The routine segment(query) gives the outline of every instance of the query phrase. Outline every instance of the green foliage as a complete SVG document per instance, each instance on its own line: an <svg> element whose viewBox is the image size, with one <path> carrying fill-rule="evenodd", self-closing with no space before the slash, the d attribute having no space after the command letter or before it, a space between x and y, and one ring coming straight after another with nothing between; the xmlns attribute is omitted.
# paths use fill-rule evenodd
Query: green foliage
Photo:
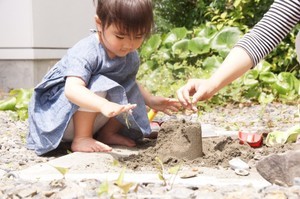
<svg viewBox="0 0 300 199"><path fill-rule="evenodd" d="M9 92L9 96L6 98L0 101L0 110L4 111L8 110L13 111L17 114L14 117L17 119L24 120L28 118L28 106L31 96L33 92L33 89L14 89Z"/></svg>
<svg viewBox="0 0 300 199"><path fill-rule="evenodd" d="M188 30L185 28L174 28L167 33L154 35L142 46L140 55L142 64L137 78L153 93L171 97L175 97L176 90L186 83L189 78L208 78L220 66L222 62L234 45L243 34L238 28L230 27L224 27L219 31L217 27L210 24L206 24L192 30ZM240 102L252 100L265 104L275 100L285 102L295 102L299 97L299 79L297 79L295 72L282 72L276 73L271 70L275 67L266 61L262 61L257 67L249 71L242 77L223 89L211 99L211 102L220 104L229 101Z"/></svg>
<svg viewBox="0 0 300 199"><path fill-rule="evenodd" d="M267 11L273 0L184 0L180 1L174 0L155 0L155 14L156 18L157 30L161 32L165 32L173 28L178 27L183 27L190 29L206 23L206 22L210 22L215 25L220 29L225 26L235 26L242 30L246 30L250 27L253 27L261 18L266 11Z"/></svg>
<svg viewBox="0 0 300 199"><path fill-rule="evenodd" d="M300 28L300 24L298 24L282 42L265 58L269 63L273 63L272 66L271 70L276 73L279 73L283 71L290 72L294 73L294 74L300 78L300 65L298 61L297 60L295 48L295 42L297 34Z"/></svg>
<svg viewBox="0 0 300 199"><path fill-rule="evenodd" d="M267 12L274 0L184 0L179 2L175 0L155 0L155 13L157 30L161 33L169 32L170 29L178 27L184 27L188 29L195 29L202 26L205 24L213 25L217 30L221 30L224 27L236 27L244 33L248 32L263 16L265 12ZM266 61L272 64L271 72L278 73L285 71L286 72L293 72L299 79L300 75L300 65L297 61L294 47L296 35L300 27L300 24L292 30L292 32L266 57ZM203 43L208 42L197 38L193 41L196 43ZM200 50L206 52L208 48L203 48L194 44Z"/></svg>
<svg viewBox="0 0 300 199"><path fill-rule="evenodd" d="M174 0L154 0L155 8L155 19L157 26L157 30L164 32L171 29L175 27L185 27L189 29L202 23L205 22L204 14L207 3L204 3L204 1L192 0L186 0L182 1Z"/></svg>
<svg viewBox="0 0 300 199"><path fill-rule="evenodd" d="M181 165L179 165L172 167L168 169L168 173L172 175L171 176L170 178L167 178L165 168L163 164L163 163L159 157L155 157L155 161L157 162L158 178L163 182L163 186L166 186L167 188L167 190L171 190L173 187L176 177L178 174L181 168Z"/></svg>
<svg viewBox="0 0 300 199"><path fill-rule="evenodd" d="M150 38L143 46L140 54L142 64L137 78L150 90L155 93L172 97L178 88L184 84L188 78L192 77L203 78L207 78L221 63L233 45L240 37L241 33L237 28L225 27L220 31L217 31L216 26L204 25L189 32L186 28L175 28L165 34L159 35L157 34Z"/></svg>
<svg viewBox="0 0 300 199"><path fill-rule="evenodd" d="M69 168L62 167L56 166L52 166L63 175L64 178L66 174L68 171L69 173Z"/></svg>
<svg viewBox="0 0 300 199"><path fill-rule="evenodd" d="M273 0L216 0L212 1L206 9L206 13L205 15L206 19L216 26L220 29L224 26L231 26L238 27L240 30L247 31L249 27L253 27L262 17L264 13L268 10L270 6L273 2Z"/></svg>
<svg viewBox="0 0 300 199"><path fill-rule="evenodd" d="M132 182L124 182L125 168L125 166L120 173L118 178L115 183L123 192L126 196L129 192L130 188L134 186L134 183Z"/></svg>
<svg viewBox="0 0 300 199"><path fill-rule="evenodd" d="M101 183L97 192L97 193L99 197L112 198L127 198L128 193L129 193L131 188L133 188L133 190L136 194L139 185L135 183L131 182L124 182L124 177L126 168L124 167L123 167L119 174L118 178L115 180L111 182L106 180ZM117 190L117 193L120 189L122 192L122 194L121 195L117 195L116 192ZM117 163L115 162L115 160L113 164ZM134 188L132 187L135 186Z"/></svg>

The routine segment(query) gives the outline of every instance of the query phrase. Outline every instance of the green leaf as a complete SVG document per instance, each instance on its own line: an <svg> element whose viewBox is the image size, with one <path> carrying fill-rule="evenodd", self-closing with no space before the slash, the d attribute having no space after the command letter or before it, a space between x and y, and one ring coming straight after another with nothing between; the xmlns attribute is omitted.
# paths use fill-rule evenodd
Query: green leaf
<svg viewBox="0 0 300 199"><path fill-rule="evenodd" d="M131 182L127 182L129 183L124 183L120 185L117 186L122 189L124 194L127 194L130 190L130 188L134 186L135 183Z"/></svg>
<svg viewBox="0 0 300 199"><path fill-rule="evenodd" d="M262 92L259 96L258 101L262 104L266 104L271 103L274 99L274 98L273 94L271 94L267 95L266 93Z"/></svg>
<svg viewBox="0 0 300 199"><path fill-rule="evenodd" d="M181 165L177 165L177 166L172 167L167 171L171 174L177 174L179 171L181 167Z"/></svg>
<svg viewBox="0 0 300 199"><path fill-rule="evenodd" d="M225 19L228 13L226 11L224 12L220 15L221 19Z"/></svg>
<svg viewBox="0 0 300 199"><path fill-rule="evenodd" d="M241 0L235 0L233 5L236 9L241 3Z"/></svg>
<svg viewBox="0 0 300 199"><path fill-rule="evenodd" d="M201 38L197 37L189 41L188 45L188 49L194 54L204 54L209 52L210 50L210 39L208 39L204 37Z"/></svg>
<svg viewBox="0 0 300 199"><path fill-rule="evenodd" d="M17 101L16 97L10 97L6 99L0 101L0 110L15 110L15 108Z"/></svg>
<svg viewBox="0 0 300 199"><path fill-rule="evenodd" d="M29 102L33 92L33 89L16 89L18 90L13 90L10 92L12 95L16 95L17 102L16 104L16 108L19 109L27 109L28 107Z"/></svg>
<svg viewBox="0 0 300 199"><path fill-rule="evenodd" d="M206 38L211 40L217 33L217 28L215 26L209 25L205 25L200 27L202 28L200 30L196 30L195 28L195 32L196 36L201 38L202 37Z"/></svg>
<svg viewBox="0 0 300 199"><path fill-rule="evenodd" d="M161 39L160 35L156 34L154 35L152 35L148 41L142 46L142 49L140 55L143 57L150 57L152 53L154 53L159 47L161 43Z"/></svg>
<svg viewBox="0 0 300 199"><path fill-rule="evenodd" d="M294 81L294 87L297 94L300 95L300 80L298 80L295 76Z"/></svg>
<svg viewBox="0 0 300 199"><path fill-rule="evenodd" d="M285 72L281 72L278 76L277 80L271 87L276 90L279 94L284 95L288 94L292 89L293 91L294 85L294 77L292 73Z"/></svg>
<svg viewBox="0 0 300 199"><path fill-rule="evenodd" d="M117 180L116 179L116 184L119 186L123 184L124 177L125 171L126 170L124 166L122 170L123 171L121 171Z"/></svg>
<svg viewBox="0 0 300 199"><path fill-rule="evenodd" d="M157 57L156 55L157 59L158 59L162 61L166 61L170 59L171 59L170 52L170 50L168 49L163 48L161 49L157 52Z"/></svg>
<svg viewBox="0 0 300 199"><path fill-rule="evenodd" d="M140 68L146 71L151 70L154 68L154 64L155 65L153 61L148 61L144 62L144 63L140 65Z"/></svg>
<svg viewBox="0 0 300 199"><path fill-rule="evenodd" d="M253 86L255 87L252 87L248 89L243 93L246 98L252 98L257 99L259 96L261 92L257 87L258 86Z"/></svg>
<svg viewBox="0 0 300 199"><path fill-rule="evenodd" d="M238 28L230 27L225 27L212 39L211 48L216 50L217 51L224 57L227 55L230 50L236 43L239 39L242 33L241 32Z"/></svg>
<svg viewBox="0 0 300 199"><path fill-rule="evenodd" d="M262 61L254 68L260 72L269 72L270 71L272 67L271 64L266 61L262 60L264 61Z"/></svg>
<svg viewBox="0 0 300 199"><path fill-rule="evenodd" d="M287 134L289 135L287 141L288 142L295 142L300 134L300 125L296 125L287 130Z"/></svg>
<svg viewBox="0 0 300 199"><path fill-rule="evenodd" d="M261 72L259 75L259 80L264 81L262 82L268 83L270 84L275 82L277 81L277 77L274 73L270 72Z"/></svg>
<svg viewBox="0 0 300 199"><path fill-rule="evenodd" d="M221 57L215 56L210 57L206 58L203 62L203 65L204 69L209 70L207 71L212 72L220 66L223 60Z"/></svg>
<svg viewBox="0 0 300 199"><path fill-rule="evenodd" d="M164 167L162 162L160 158L159 157L155 157L155 159L158 163L159 165L159 169L163 170Z"/></svg>
<svg viewBox="0 0 300 199"><path fill-rule="evenodd" d="M112 163L113 166L119 166L120 164L118 160L116 159L114 159Z"/></svg>
<svg viewBox="0 0 300 199"><path fill-rule="evenodd" d="M164 181L165 181L165 179L163 175L161 174L163 173L158 173L158 176L159 180Z"/></svg>
<svg viewBox="0 0 300 199"><path fill-rule="evenodd" d="M100 196L105 193L108 194L109 194L109 185L108 181L105 181L101 183L99 188L98 192L97 192L99 196Z"/></svg>
<svg viewBox="0 0 300 199"><path fill-rule="evenodd" d="M249 71L244 75L243 80L244 85L251 87L255 87L254 86L258 85L258 83L259 83L257 79L259 75L257 70L251 70Z"/></svg>
<svg viewBox="0 0 300 199"><path fill-rule="evenodd" d="M53 167L59 171L63 176L69 171L69 168L62 167L54 166Z"/></svg>
<svg viewBox="0 0 300 199"><path fill-rule="evenodd" d="M172 47L172 51L174 55L179 55L180 58L185 58L187 57L189 53L189 48L188 50L189 41L191 41L187 39L183 39L175 43L174 44Z"/></svg>
<svg viewBox="0 0 300 199"><path fill-rule="evenodd" d="M122 189L125 194L127 194L132 186L135 184L131 182L125 183L124 182L124 177L126 168L124 166L122 170L120 173L118 178L115 183L120 189Z"/></svg>
<svg viewBox="0 0 300 199"><path fill-rule="evenodd" d="M28 109L22 108L24 109L18 109L17 111L18 119L25 121L28 117Z"/></svg>
<svg viewBox="0 0 300 199"><path fill-rule="evenodd" d="M173 43L186 37L187 33L187 29L183 27L184 28L175 28L170 31L165 38L163 42L163 44L166 44Z"/></svg>

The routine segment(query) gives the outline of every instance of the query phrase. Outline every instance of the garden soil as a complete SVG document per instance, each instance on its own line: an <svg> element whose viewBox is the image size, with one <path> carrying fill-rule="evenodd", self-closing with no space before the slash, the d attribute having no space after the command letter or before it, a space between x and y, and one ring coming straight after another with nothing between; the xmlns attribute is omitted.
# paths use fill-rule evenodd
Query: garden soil
<svg viewBox="0 0 300 199"><path fill-rule="evenodd" d="M264 107L254 104L244 105L246 104L230 105L223 107L216 107L209 111L202 111L199 123L191 122L187 116L173 120L165 120L162 125L157 139L145 139L137 145L139 154L119 159L120 163L131 169L137 172L153 171L157 172L157 160L160 159L166 167L181 165L192 168L200 168L199 172L204 168L211 168L215 171L223 171L223 168L229 168L228 162L233 158L237 157L249 164L254 171L258 161L268 155L277 154L288 151L294 148L296 144L285 144L281 146L268 147L264 145L259 148L252 148L247 145L241 145L236 136L225 136L205 138L201 138L201 124L208 124L214 127L230 130L243 129L265 133L277 130L285 131L300 122L298 105L291 105L272 103ZM66 143L62 144L59 148L46 156L37 156L33 151L26 149L26 138L28 131L28 121L21 121L13 119L15 115L10 111L0 112L0 198L99 198L99 188L104 183L96 179L85 179L81 181L55 180L48 182L31 182L25 181L13 175L13 172L22 170L40 163L46 163L70 152L70 145ZM234 186L216 187L212 185L192 187L181 185L171 190L159 184L150 184L140 183L139 194L158 197L155 198L246 198L293 198L300 198L300 185L288 187L273 185L257 190L251 186ZM126 198L137 198L137 193L131 191ZM89 167L98 167L102 165L94 164ZM108 169L112 168L111 164Z"/></svg>
<svg viewBox="0 0 300 199"><path fill-rule="evenodd" d="M259 148L253 148L246 144L240 144L238 138L235 136L226 136L206 138L201 138L201 125L198 123L188 122L184 120L173 120L163 123L159 132L156 140L147 139L140 143L139 142L140 153L136 155L132 155L128 157L122 158L119 160L126 165L126 167L136 170L147 167L150 169L152 168L156 168L157 162L157 158L161 160L165 166L172 167L180 164L191 167L199 167L199 166L216 168L220 167L227 168L229 167L229 161L234 158L239 158L250 165L255 166L256 162L265 156L276 153L282 153L289 150L293 150L296 146L292 143L279 146L275 146L269 147L264 144Z"/></svg>

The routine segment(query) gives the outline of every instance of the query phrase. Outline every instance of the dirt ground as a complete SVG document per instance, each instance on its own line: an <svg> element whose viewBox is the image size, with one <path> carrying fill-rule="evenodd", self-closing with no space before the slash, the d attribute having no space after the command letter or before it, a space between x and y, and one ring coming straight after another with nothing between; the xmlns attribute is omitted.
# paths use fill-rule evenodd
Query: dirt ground
<svg viewBox="0 0 300 199"><path fill-rule="evenodd" d="M264 144L258 148L253 148L246 144L240 144L239 140L237 136L228 136L205 138L201 138L201 125L198 123L188 122L184 120L171 120L162 124L157 140L144 139L138 146L141 150L139 154L120 159L120 162L126 165L126 167L134 170L138 170L141 168L148 167L149 169L154 168L157 163L155 159L157 157L163 162L165 166L170 167L181 164L192 167L196 166L211 167L216 168L220 167L227 168L229 167L229 161L234 158L238 157L245 162L254 167L256 162L266 155L282 153L286 151L294 149L295 144L289 143L279 146L268 147Z"/></svg>

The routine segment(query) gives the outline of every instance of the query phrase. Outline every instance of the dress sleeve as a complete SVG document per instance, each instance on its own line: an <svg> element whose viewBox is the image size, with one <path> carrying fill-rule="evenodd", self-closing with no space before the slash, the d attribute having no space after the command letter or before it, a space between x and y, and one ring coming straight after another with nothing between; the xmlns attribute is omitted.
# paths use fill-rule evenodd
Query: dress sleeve
<svg viewBox="0 0 300 199"><path fill-rule="evenodd" d="M275 0L271 6L269 10L260 21L256 24L252 30L251 30L241 39L238 42L235 46L243 48L249 55L253 62L253 66L255 66L279 44L284 38L300 20L300 0Z"/></svg>
<svg viewBox="0 0 300 199"><path fill-rule="evenodd" d="M95 71L99 65L100 57L102 57L100 54L97 43L94 42L92 37L89 37L79 42L73 47L69 50L62 63L66 69L65 73L65 77L70 76L75 76L79 77L88 85L89 81L91 77L96 71Z"/></svg>

